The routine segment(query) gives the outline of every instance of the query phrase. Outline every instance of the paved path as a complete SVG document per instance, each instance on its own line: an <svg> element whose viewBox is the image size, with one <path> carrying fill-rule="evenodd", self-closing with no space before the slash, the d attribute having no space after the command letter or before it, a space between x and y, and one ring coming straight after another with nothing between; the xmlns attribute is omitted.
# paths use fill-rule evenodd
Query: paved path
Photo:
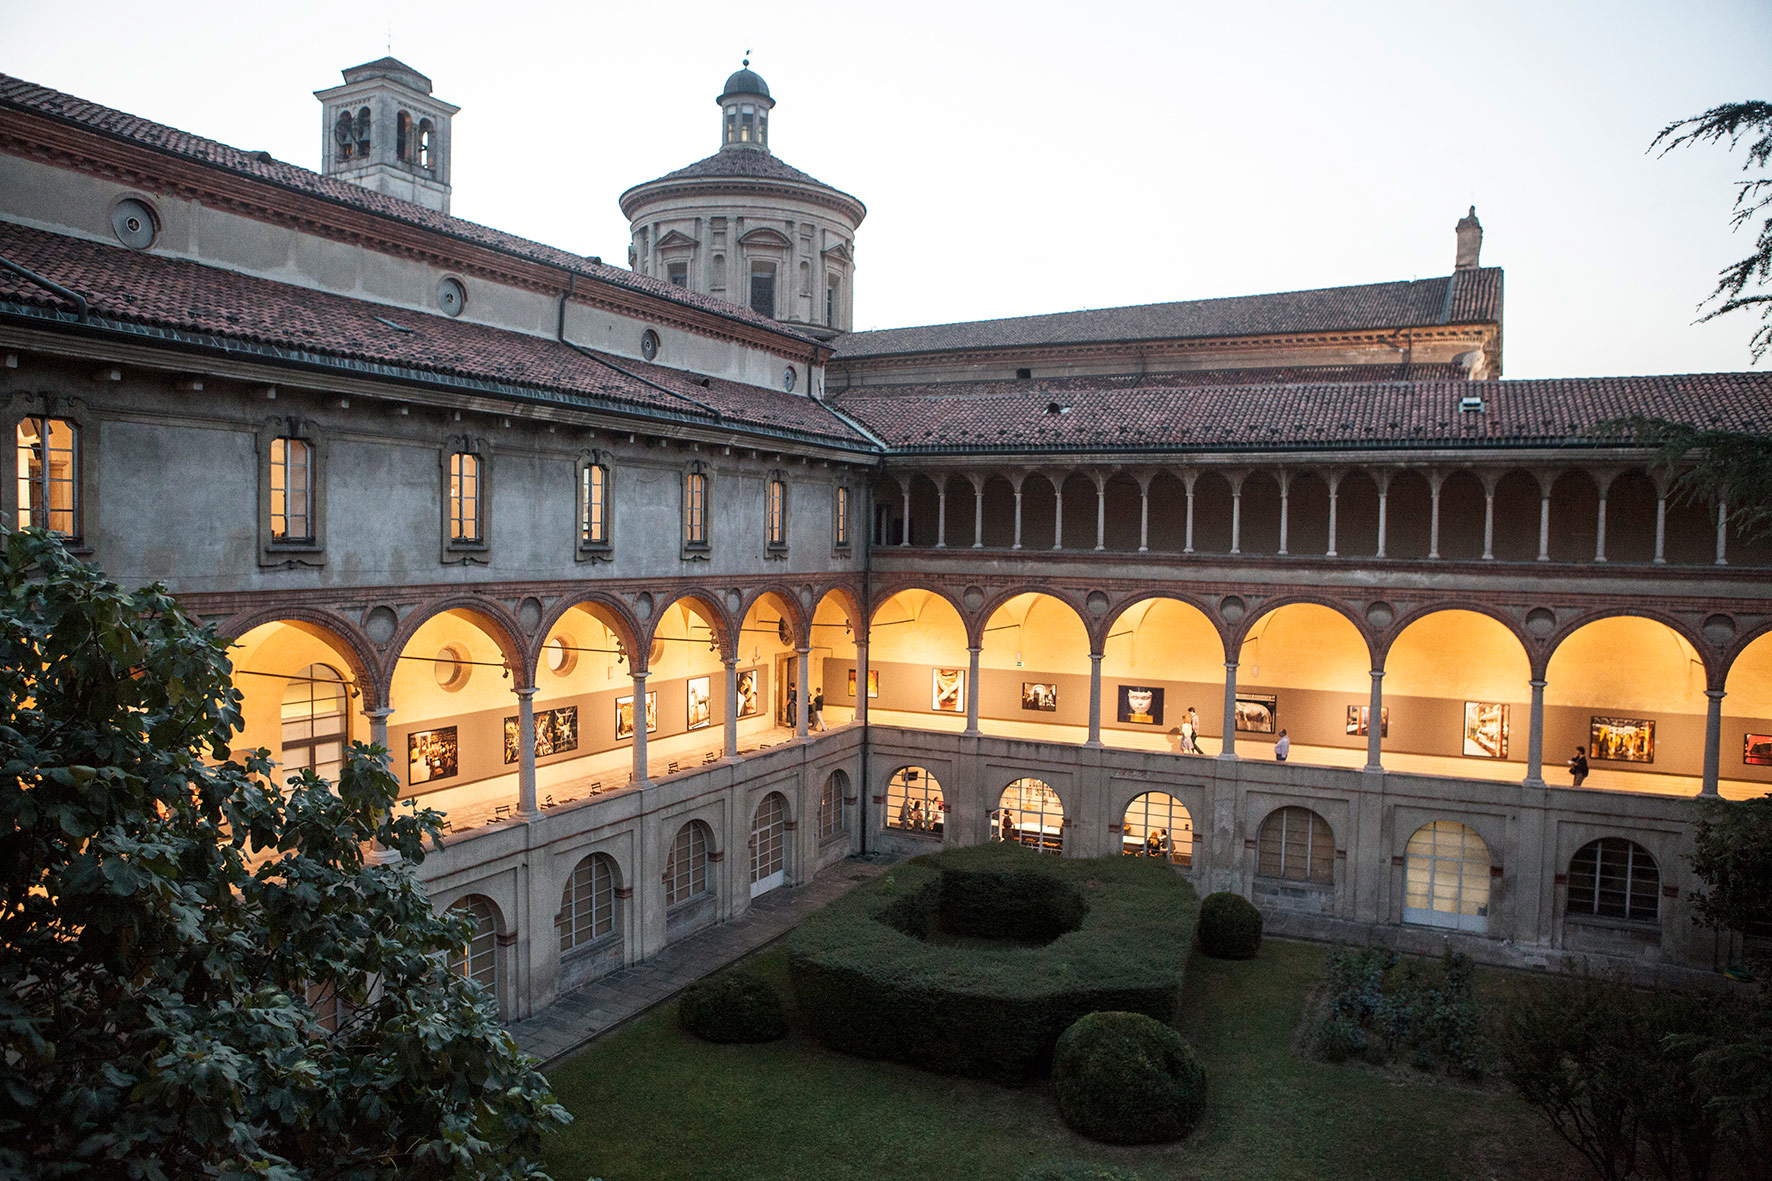
<svg viewBox="0 0 1772 1181"><path fill-rule="evenodd" d="M648 961L623 968L562 996L545 1011L508 1027L524 1052L548 1064L625 1021L668 999L681 989L786 934L806 916L887 868L887 862L870 859L849 858L827 868L805 885L777 889L755 901L745 915L672 944Z"/></svg>

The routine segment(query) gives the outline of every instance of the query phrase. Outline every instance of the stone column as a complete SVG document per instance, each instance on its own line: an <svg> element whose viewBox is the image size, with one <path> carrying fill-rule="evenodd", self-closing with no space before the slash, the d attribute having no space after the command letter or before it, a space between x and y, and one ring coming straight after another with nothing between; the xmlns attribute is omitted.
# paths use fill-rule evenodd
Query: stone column
<svg viewBox="0 0 1772 1181"><path fill-rule="evenodd" d="M1367 761L1364 770L1371 772L1382 771L1383 703L1382 683L1384 675L1384 669L1376 667L1370 670L1369 714L1367 744Z"/></svg>
<svg viewBox="0 0 1772 1181"><path fill-rule="evenodd" d="M635 671L631 674L633 687L633 737L631 782L637 785L645 785L648 781L648 732L646 722L646 684L649 671Z"/></svg>
<svg viewBox="0 0 1772 1181"><path fill-rule="evenodd" d="M914 477L908 477L901 486L902 496L903 518L901 524L901 539L899 545L903 547L909 547L911 538L911 485Z"/></svg>
<svg viewBox="0 0 1772 1181"><path fill-rule="evenodd" d="M1101 732L1102 684L1101 669L1104 653L1092 651L1089 655L1091 663L1087 745L1093 747L1102 747Z"/></svg>
<svg viewBox="0 0 1772 1181"><path fill-rule="evenodd" d="M1149 506L1148 493L1150 483L1154 474L1147 472L1142 474L1139 481L1141 502L1139 553L1148 552L1148 510Z"/></svg>
<svg viewBox="0 0 1772 1181"><path fill-rule="evenodd" d="M1097 474L1094 478L1097 496L1096 540L1094 548L1097 552L1105 550L1105 480Z"/></svg>
<svg viewBox="0 0 1772 1181"><path fill-rule="evenodd" d="M1440 517L1441 495L1446 473L1433 469L1428 475L1430 490L1430 540L1429 559L1438 559L1440 555L1439 545L1440 541Z"/></svg>
<svg viewBox="0 0 1772 1181"><path fill-rule="evenodd" d="M1383 470L1373 473L1377 489L1377 532L1375 557L1379 559L1385 558L1387 554L1388 530L1388 487L1393 474Z"/></svg>
<svg viewBox="0 0 1772 1181"><path fill-rule="evenodd" d="M1610 483L1616 478L1616 473L1607 473L1599 482L1599 493L1597 505L1596 528L1596 540L1594 562L1599 563L1607 562L1606 550L1607 508Z"/></svg>
<svg viewBox="0 0 1772 1181"><path fill-rule="evenodd" d="M970 736L976 736L980 734L978 723L979 705L979 688L978 684L981 650L980 646L970 646L968 650L969 654L969 667L966 691L966 727L963 733Z"/></svg>
<svg viewBox="0 0 1772 1181"><path fill-rule="evenodd" d="M1241 488L1247 477L1247 472L1231 472L1232 512L1231 532L1229 554L1240 554Z"/></svg>
<svg viewBox="0 0 1772 1181"><path fill-rule="evenodd" d="M395 710L385 707L363 711L370 727L369 740L371 744L387 749L389 743L388 724L387 720Z"/></svg>
<svg viewBox="0 0 1772 1181"><path fill-rule="evenodd" d="M1023 496L1023 484L1025 480L1025 475L1015 480L1013 486L1014 505L1013 536L1012 549L1018 550L1022 548Z"/></svg>
<svg viewBox="0 0 1772 1181"><path fill-rule="evenodd" d="M1707 704L1701 797L1719 798L1719 771L1722 713L1722 703L1726 693L1719 689L1706 690Z"/></svg>
<svg viewBox="0 0 1772 1181"><path fill-rule="evenodd" d="M968 475L968 479L972 484L975 495L974 530L974 540L971 548L982 548L984 544L983 535L983 494L986 481Z"/></svg>
<svg viewBox="0 0 1772 1181"><path fill-rule="evenodd" d="M723 657L726 687L724 715L724 757L729 761L737 761L739 757L739 742L738 723L739 713L738 672L739 658L735 656Z"/></svg>
<svg viewBox="0 0 1772 1181"><path fill-rule="evenodd" d="M1237 660L1226 660L1225 665L1226 675L1223 700L1223 730L1220 753L1217 757L1223 759L1233 759L1237 757L1235 753L1236 689L1236 676L1238 665Z"/></svg>
<svg viewBox="0 0 1772 1181"><path fill-rule="evenodd" d="M1543 788L1545 784L1542 774L1542 752L1545 680L1540 677L1530 680L1531 694L1528 747L1528 764L1523 786Z"/></svg>
<svg viewBox="0 0 1772 1181"><path fill-rule="evenodd" d="M1183 474L1186 503L1186 511L1184 553L1194 553L1195 495L1198 472L1190 469Z"/></svg>
<svg viewBox="0 0 1772 1181"><path fill-rule="evenodd" d="M1063 527L1063 480L1052 481L1055 493L1055 507L1054 540L1051 548L1055 551L1062 549Z"/></svg>
<svg viewBox="0 0 1772 1181"><path fill-rule="evenodd" d="M810 701L812 696L812 688L810 682L810 648L803 644L796 649L797 655L796 665L799 690L796 696L796 707L794 723L796 736L803 741L809 734Z"/></svg>
<svg viewBox="0 0 1772 1181"><path fill-rule="evenodd" d="M1718 507L1715 542L1715 564L1720 566L1728 564L1726 556L1728 509L1726 501L1719 501Z"/></svg>
<svg viewBox="0 0 1772 1181"><path fill-rule="evenodd" d="M1337 557L1338 493L1342 473L1337 470L1329 473L1326 481L1328 494L1328 519L1326 557Z"/></svg>
<svg viewBox="0 0 1772 1181"><path fill-rule="evenodd" d="M1665 564L1665 535L1667 499L1667 491L1664 483L1658 483L1657 490L1656 516L1652 564Z"/></svg>
<svg viewBox="0 0 1772 1181"><path fill-rule="evenodd" d="M1539 542L1536 560L1542 562L1549 561L1548 544L1549 546L1551 489L1540 475L1539 479L1541 494L1539 521Z"/></svg>
<svg viewBox="0 0 1772 1181"><path fill-rule="evenodd" d="M1281 469L1277 474L1280 496L1280 510L1278 555L1285 556L1289 551L1289 491L1292 472L1288 469Z"/></svg>
<svg viewBox="0 0 1772 1181"><path fill-rule="evenodd" d="M534 686L517 689L519 732L518 792L517 817L525 820L537 818L540 814L536 776L535 747L535 728L533 700L537 690Z"/></svg>
<svg viewBox="0 0 1772 1181"><path fill-rule="evenodd" d="M1489 561L1494 559L1493 547L1494 527L1494 507L1497 478L1491 474L1484 477L1485 502L1483 532L1483 547L1482 560Z"/></svg>
<svg viewBox="0 0 1772 1181"><path fill-rule="evenodd" d="M936 548L946 548L946 539L947 479L945 475L937 484L938 496L938 524Z"/></svg>
<svg viewBox="0 0 1772 1181"><path fill-rule="evenodd" d="M862 638L856 644L857 672L857 688L854 721L857 725L865 726L868 720L869 700L867 691L869 663L869 646L864 633Z"/></svg>

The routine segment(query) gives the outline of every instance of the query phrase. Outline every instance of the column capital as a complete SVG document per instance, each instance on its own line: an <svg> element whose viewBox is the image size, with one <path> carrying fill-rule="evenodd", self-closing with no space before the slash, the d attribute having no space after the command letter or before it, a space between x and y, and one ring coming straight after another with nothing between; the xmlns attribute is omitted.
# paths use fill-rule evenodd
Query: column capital
<svg viewBox="0 0 1772 1181"><path fill-rule="evenodd" d="M1228 673L1236 671L1239 666L1238 661L1234 660L1228 660L1224 662L1224 667Z"/></svg>
<svg viewBox="0 0 1772 1181"><path fill-rule="evenodd" d="M362 711L365 718L371 721L384 720L396 712L393 708L387 707L379 707Z"/></svg>
<svg viewBox="0 0 1772 1181"><path fill-rule="evenodd" d="M518 687L513 690L516 696L526 701L532 699L538 691L535 686Z"/></svg>
<svg viewBox="0 0 1772 1181"><path fill-rule="evenodd" d="M1381 667L1376 667L1369 670L1369 674L1373 680L1381 680L1385 674L1385 670Z"/></svg>
<svg viewBox="0 0 1772 1181"><path fill-rule="evenodd" d="M1533 679L1528 681L1529 687L1537 690L1541 690L1545 688L1548 682L1543 679Z"/></svg>
<svg viewBox="0 0 1772 1181"><path fill-rule="evenodd" d="M1722 689L1706 689L1705 696L1713 701L1721 702L1726 696L1726 691Z"/></svg>
<svg viewBox="0 0 1772 1181"><path fill-rule="evenodd" d="M1088 655L1090 660L1097 663L1101 662L1105 658L1105 653L1092 651Z"/></svg>

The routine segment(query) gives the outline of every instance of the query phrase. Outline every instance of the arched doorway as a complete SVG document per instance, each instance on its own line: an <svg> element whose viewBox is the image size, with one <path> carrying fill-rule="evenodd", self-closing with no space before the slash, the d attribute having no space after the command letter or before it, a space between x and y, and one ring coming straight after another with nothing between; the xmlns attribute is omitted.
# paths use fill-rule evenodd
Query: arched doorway
<svg viewBox="0 0 1772 1181"><path fill-rule="evenodd" d="M811 724L816 732L854 720L858 695L864 688L856 683L858 654L856 635L859 622L847 591L831 590L819 600L812 617L810 644L811 680L814 706L822 705Z"/></svg>
<svg viewBox="0 0 1772 1181"><path fill-rule="evenodd" d="M941 784L925 767L907 766L898 768L887 780L885 826L892 829L941 838L946 828L945 820L947 807Z"/></svg>
<svg viewBox="0 0 1772 1181"><path fill-rule="evenodd" d="M1047 741L1081 742L1087 738L1090 673L1088 633L1074 609L1055 596L1033 592L1014 595L991 612L982 632L977 692L980 731L1015 737L1032 737Z"/></svg>
<svg viewBox="0 0 1772 1181"><path fill-rule="evenodd" d="M1029 776L1012 781L1001 793L998 810L992 815L995 840L1018 843L1037 852L1059 855L1063 852L1065 809L1059 795L1044 781Z"/></svg>
<svg viewBox="0 0 1772 1181"><path fill-rule="evenodd" d="M1328 607L1313 603L1289 603L1264 613L1252 623L1238 648L1234 723L1237 754L1245 758L1269 758L1282 732L1290 738L1292 761L1341 766L1363 765L1366 739L1346 731L1347 707L1369 705L1371 656L1366 640L1347 617Z"/></svg>
<svg viewBox="0 0 1772 1181"><path fill-rule="evenodd" d="M1523 776L1530 703L1530 662L1520 638L1506 625L1482 612L1445 608L1413 619L1394 639L1384 657L1383 706L1379 726L1387 769L1516 781ZM1369 706L1349 701L1346 732L1357 738L1370 732Z"/></svg>
<svg viewBox="0 0 1772 1181"><path fill-rule="evenodd" d="M1164 749L1180 754L1216 754L1220 749L1224 663L1223 639L1209 618L1196 606L1174 598L1152 597L1129 604L1110 622L1102 647L1102 738L1110 745L1144 749Z"/></svg>
<svg viewBox="0 0 1772 1181"><path fill-rule="evenodd" d="M1682 795L1697 794L1702 780L1707 677L1705 665L1690 641L1671 626L1647 617L1622 615L1593 620L1560 639L1547 664L1542 752L1546 781L1559 786L1569 785L1568 773L1562 769L1578 747L1584 748L1591 771L1584 786Z"/></svg>
<svg viewBox="0 0 1772 1181"><path fill-rule="evenodd" d="M772 792L766 795L755 811L749 839L750 863L750 896L755 898L782 885L786 879L786 836L787 802L780 793Z"/></svg>
<svg viewBox="0 0 1772 1181"><path fill-rule="evenodd" d="M1406 847L1404 921L1481 933L1488 929L1491 860L1488 848L1476 832L1464 824L1447 820L1434 820L1422 826L1411 837Z"/></svg>
<svg viewBox="0 0 1772 1181"><path fill-rule="evenodd" d="M1719 789L1726 798L1745 800L1772 790L1772 631L1751 640L1731 661L1726 677L1719 759Z"/></svg>
<svg viewBox="0 0 1772 1181"><path fill-rule="evenodd" d="M791 732L797 730L797 713L805 687L800 685L797 645L802 642L799 616L780 594L765 591L751 603L740 625L738 644L742 662L766 669L770 677L769 712L776 729Z"/></svg>
<svg viewBox="0 0 1772 1181"><path fill-rule="evenodd" d="M870 677L865 691L879 695L870 699L870 720L878 723L959 731L965 726L965 680L969 662L967 630L958 610L944 596L923 588L907 588L891 595L875 609L869 627L870 649Z"/></svg>

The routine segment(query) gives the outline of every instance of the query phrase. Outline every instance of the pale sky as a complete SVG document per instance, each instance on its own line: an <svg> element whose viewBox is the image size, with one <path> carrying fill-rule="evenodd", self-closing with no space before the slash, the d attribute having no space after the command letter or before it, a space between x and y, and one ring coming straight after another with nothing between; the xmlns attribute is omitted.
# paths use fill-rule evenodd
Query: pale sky
<svg viewBox="0 0 1772 1181"><path fill-rule="evenodd" d="M323 128L313 91L337 84L345 66L391 52L433 79L438 97L456 103L453 213L560 247L624 262L629 232L615 201L621 190L712 153L718 146L717 93L747 47L777 99L771 145L783 160L863 199L870 212L857 237L856 327L871 328L1443 275L1452 268L1454 222L1474 202L1486 231L1482 262L1506 268L1505 371L1511 377L1672 373L1749 368L1747 317L1691 324L1719 269L1752 248L1727 222L1742 155L1711 147L1657 159L1644 151L1661 125L1721 102L1772 97L1772 5L1763 0L1398 2L1070 3L897 0L892 3L415 3L405 0L270 5L0 2L0 70L221 141L316 167Z"/></svg>

